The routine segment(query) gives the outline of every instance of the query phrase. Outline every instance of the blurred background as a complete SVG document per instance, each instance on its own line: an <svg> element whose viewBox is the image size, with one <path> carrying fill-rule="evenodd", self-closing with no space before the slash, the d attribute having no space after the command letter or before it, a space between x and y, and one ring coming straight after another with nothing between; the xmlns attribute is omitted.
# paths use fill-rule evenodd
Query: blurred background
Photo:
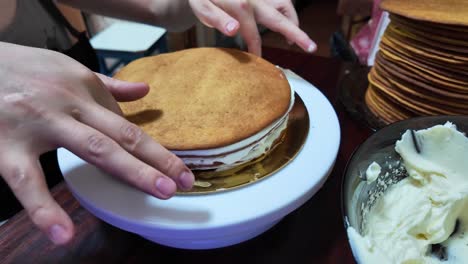
<svg viewBox="0 0 468 264"><path fill-rule="evenodd" d="M74 26L81 30L87 30L92 40L91 42L108 67L105 72L109 74L119 66L111 63L120 62L124 64L133 58L122 55L122 50L127 52L133 48L141 54L147 55L162 52L175 51L192 47L213 46L245 48L240 37L228 38L217 32L200 24L184 32L178 33L169 33L162 31L154 30L154 38L141 40L140 42L145 42L147 46L139 47L125 47L125 45L131 46L139 42L137 37L132 37L131 43L123 30L133 30L125 26L127 22L92 14L83 13L77 10L64 6L60 6L61 11ZM338 56L336 49L341 49L340 45L346 45L359 29L369 21L372 11L373 0L296 0L293 1L299 16L300 26L318 45L318 50L314 55L325 57ZM290 46L281 35L260 27L264 47L278 48L303 52L296 46ZM136 31L138 27L144 27L145 25L132 24ZM146 37L151 34L145 33ZM117 40L120 36L122 41Z"/></svg>

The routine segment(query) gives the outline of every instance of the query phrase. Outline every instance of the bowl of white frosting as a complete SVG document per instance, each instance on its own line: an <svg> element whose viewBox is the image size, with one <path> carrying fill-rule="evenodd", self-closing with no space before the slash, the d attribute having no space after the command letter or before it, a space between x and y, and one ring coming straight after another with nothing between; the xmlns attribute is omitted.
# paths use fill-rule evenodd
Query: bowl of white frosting
<svg viewBox="0 0 468 264"><path fill-rule="evenodd" d="M468 139L465 135L468 131L468 116L434 116L414 118L395 123L379 130L365 141L353 154L346 169L342 188L342 207L346 229L354 257L358 263L468 263Z"/></svg>

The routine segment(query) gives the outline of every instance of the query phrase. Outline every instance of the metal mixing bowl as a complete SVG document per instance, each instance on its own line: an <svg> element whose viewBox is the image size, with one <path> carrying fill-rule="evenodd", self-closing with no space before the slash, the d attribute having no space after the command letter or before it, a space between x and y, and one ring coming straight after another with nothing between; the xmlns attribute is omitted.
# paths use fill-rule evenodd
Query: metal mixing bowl
<svg viewBox="0 0 468 264"><path fill-rule="evenodd" d="M393 184L406 177L406 172L402 163L399 155L395 150L395 144L401 137L404 132L409 129L418 130L428 128L440 124L444 124L448 121L456 125L457 129L462 132L468 135L468 116L430 116L414 118L391 124L379 130L371 136L361 145L357 149L353 154L348 162L345 172L342 185L342 212L346 229L350 226L356 229L361 235L365 221L365 216L375 202L386 189ZM365 173L369 165L375 161L381 166L381 173L377 180L369 184L365 180Z"/></svg>

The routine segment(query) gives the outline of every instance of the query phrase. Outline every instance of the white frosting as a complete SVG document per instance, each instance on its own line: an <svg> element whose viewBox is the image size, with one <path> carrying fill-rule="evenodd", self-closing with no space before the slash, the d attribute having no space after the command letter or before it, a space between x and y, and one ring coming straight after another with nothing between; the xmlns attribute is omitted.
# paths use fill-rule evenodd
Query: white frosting
<svg viewBox="0 0 468 264"><path fill-rule="evenodd" d="M366 171L366 180L368 184L369 184L376 180L379 175L381 171L381 166L377 163L375 161L371 163Z"/></svg>
<svg viewBox="0 0 468 264"><path fill-rule="evenodd" d="M195 164L199 166L205 166L201 169L209 170L207 169L216 169L219 171L226 170L245 163L259 157L267 152L272 146L275 140L279 138L282 132L287 126L287 118L285 118L278 127L272 130L269 134L259 141L251 146L245 148L238 151L233 152L229 154L219 156L211 157L188 157L186 158L182 157L182 160L187 164ZM207 166L210 165L215 164L215 162L220 162L223 164L219 165Z"/></svg>
<svg viewBox="0 0 468 264"><path fill-rule="evenodd" d="M373 206L366 217L362 235L351 227L347 229L353 252L360 263L468 263L468 139L450 123L415 132L420 148L420 154L416 151L410 131L406 131L396 145L396 150L403 159L405 168L408 172L408 177L391 186ZM445 248L447 260L443 261L436 256L431 254L431 247L436 244ZM458 229L453 235L457 220L459 224Z"/></svg>
<svg viewBox="0 0 468 264"><path fill-rule="evenodd" d="M233 144L218 148L199 150L191 150L177 151L173 150L172 152L181 158L187 165L202 166L196 169L204 170L213 169L217 169L218 171L225 170L235 167L259 157L267 152L272 146L275 141L280 137L282 132L286 129L290 112L294 104L294 92L291 87L291 98L289 107L283 116L259 132L252 136ZM219 164L210 167L213 164Z"/></svg>

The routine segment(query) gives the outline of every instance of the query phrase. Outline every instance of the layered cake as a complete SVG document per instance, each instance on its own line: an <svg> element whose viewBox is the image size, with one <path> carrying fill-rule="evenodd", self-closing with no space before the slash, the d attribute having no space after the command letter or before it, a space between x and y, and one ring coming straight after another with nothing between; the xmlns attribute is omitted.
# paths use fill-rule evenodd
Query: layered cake
<svg viewBox="0 0 468 264"><path fill-rule="evenodd" d="M453 1L419 0L412 1L396 0L384 0L380 6L390 13L390 22L382 38L379 51L376 56L375 63L369 74L369 87L365 96L365 102L371 112L386 123L390 123L416 116L439 115L468 115L468 46L468 6L466 1Z"/></svg>
<svg viewBox="0 0 468 264"><path fill-rule="evenodd" d="M264 157L280 143L287 127L289 113L294 103L293 92L283 72L272 64L257 56L233 49L211 48L197 48L143 58L132 62L118 72L114 78L128 81L149 83L150 93L140 100L120 104L125 116L140 127L162 145L177 155L193 170L213 170L222 171L253 162Z"/></svg>

